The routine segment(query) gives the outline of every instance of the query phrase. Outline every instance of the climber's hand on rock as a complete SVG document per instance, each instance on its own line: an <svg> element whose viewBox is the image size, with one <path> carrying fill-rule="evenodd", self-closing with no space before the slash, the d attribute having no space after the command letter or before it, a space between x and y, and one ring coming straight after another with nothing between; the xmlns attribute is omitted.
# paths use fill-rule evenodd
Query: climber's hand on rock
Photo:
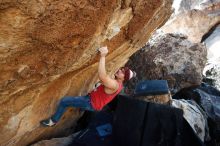
<svg viewBox="0 0 220 146"><path fill-rule="evenodd" d="M104 57L105 56L108 54L108 49L106 45L105 47L103 47L99 48L100 55Z"/></svg>

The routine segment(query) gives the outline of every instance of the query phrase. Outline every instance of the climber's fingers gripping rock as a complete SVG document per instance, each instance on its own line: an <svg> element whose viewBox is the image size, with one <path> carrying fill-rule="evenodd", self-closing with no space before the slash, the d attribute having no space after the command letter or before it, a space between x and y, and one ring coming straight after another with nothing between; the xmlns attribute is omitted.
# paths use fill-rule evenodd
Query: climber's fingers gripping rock
<svg viewBox="0 0 220 146"><path fill-rule="evenodd" d="M101 56L106 56L108 54L108 50L107 46L103 47L102 47L98 49L100 53Z"/></svg>

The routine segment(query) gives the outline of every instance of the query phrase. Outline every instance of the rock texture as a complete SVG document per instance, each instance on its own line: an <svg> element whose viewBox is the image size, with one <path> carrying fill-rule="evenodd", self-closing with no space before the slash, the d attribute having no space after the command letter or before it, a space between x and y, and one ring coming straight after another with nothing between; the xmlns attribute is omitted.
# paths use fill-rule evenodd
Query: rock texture
<svg viewBox="0 0 220 146"><path fill-rule="evenodd" d="M110 74L114 73L116 69L125 63L131 55L144 45L153 31L163 24L167 20L171 13L172 0L150 0L146 1L142 0L62 0L33 0L25 1L4 0L0 2L0 103L1 107L0 112L0 145L4 146L17 145L22 146L27 145L39 140L61 135L69 132L81 113L75 109L66 113L63 120L54 128L45 128L39 127L39 121L49 116L53 113L57 103L62 96L67 95L82 95L89 91L97 80L97 68L98 54L96 50L99 46L107 45L109 48L109 54L107 57L107 67Z"/></svg>
<svg viewBox="0 0 220 146"><path fill-rule="evenodd" d="M132 56L126 65L134 69L137 73L137 78L133 80L133 82L128 84L128 89L133 89L137 82L141 80L162 79L167 80L171 93L175 93L181 89L187 87L200 85L202 81L202 71L205 65L206 61L206 51L207 51L205 46L199 43L192 43L185 37L181 35L165 34L167 35L162 35L158 36L152 40L143 48ZM132 92L131 90L128 91Z"/></svg>
<svg viewBox="0 0 220 146"><path fill-rule="evenodd" d="M180 34L186 36L188 40L192 42L193 43L197 43L204 42L206 45L208 53L208 63L209 63L204 72L207 70L210 78L212 76L214 80L217 80L218 68L219 61L220 59L218 50L219 42L219 29L218 25L220 24L220 0L174 0L172 7L174 8L174 12L168 22L160 29L163 33L158 32L154 37L158 37L158 35L169 33L176 34ZM213 65L213 60L216 60L214 64ZM201 68L199 72L201 73ZM209 74L213 74L213 76L211 75ZM201 74L200 77L198 78L201 78Z"/></svg>
<svg viewBox="0 0 220 146"><path fill-rule="evenodd" d="M220 43L220 25L218 25L213 31L204 41L208 49L207 62L208 62L204 70L204 74L206 77L207 78L213 81L212 83L219 91L220 89L220 47L219 49Z"/></svg>
<svg viewBox="0 0 220 146"><path fill-rule="evenodd" d="M173 6L175 9L175 14L184 12L185 11L194 10L192 9L203 10L208 8L215 7L220 1L220 0L174 0L173 5Z"/></svg>
<svg viewBox="0 0 220 146"><path fill-rule="evenodd" d="M208 53L207 58L210 63L213 62L220 61L220 48L219 50L220 42L220 25L219 25L214 29L213 29L212 33L209 34L209 35L204 41L208 49Z"/></svg>
<svg viewBox="0 0 220 146"><path fill-rule="evenodd" d="M189 40L195 43L202 42L206 44L208 53L207 59L208 57L207 65L204 70L204 75L207 75L208 81L211 79L213 81L213 85L219 89L220 89L219 72L220 56L217 54L220 54L219 49L219 41L218 43L219 37L218 26L220 23L220 0L174 0L173 6L175 9L175 13L173 13L171 19L161 28L163 32L168 33L183 34L187 36Z"/></svg>
<svg viewBox="0 0 220 146"><path fill-rule="evenodd" d="M180 33L186 35L191 42L197 43L201 42L204 35L209 32L209 30L217 24L220 23L220 16L209 16L205 11L199 10L192 10L188 11L180 13L177 15L171 20L162 28L163 32L168 33Z"/></svg>
<svg viewBox="0 0 220 146"><path fill-rule="evenodd" d="M69 146L73 140L74 138L74 134L71 135L67 137L57 138L53 138L49 140L43 140L36 143L30 146Z"/></svg>
<svg viewBox="0 0 220 146"><path fill-rule="evenodd" d="M203 36L211 30L215 25L220 23L220 0L211 0L213 1L207 0L193 0L195 1L189 0L174 0L173 7L176 11L173 13L171 18L162 29L165 33L179 33L183 34L187 36L189 40L195 43L201 42Z"/></svg>

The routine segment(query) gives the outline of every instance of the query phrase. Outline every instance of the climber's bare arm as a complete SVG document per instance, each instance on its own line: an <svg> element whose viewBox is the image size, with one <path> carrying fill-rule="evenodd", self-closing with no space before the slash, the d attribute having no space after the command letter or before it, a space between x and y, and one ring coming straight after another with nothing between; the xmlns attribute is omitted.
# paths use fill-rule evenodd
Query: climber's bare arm
<svg viewBox="0 0 220 146"><path fill-rule="evenodd" d="M115 91L118 89L118 82L114 79L113 79L108 75L107 75L105 67L105 56L107 55L108 51L107 47L101 47L100 49L99 47L100 55L100 59L98 69L98 75L100 80L104 86L110 90Z"/></svg>

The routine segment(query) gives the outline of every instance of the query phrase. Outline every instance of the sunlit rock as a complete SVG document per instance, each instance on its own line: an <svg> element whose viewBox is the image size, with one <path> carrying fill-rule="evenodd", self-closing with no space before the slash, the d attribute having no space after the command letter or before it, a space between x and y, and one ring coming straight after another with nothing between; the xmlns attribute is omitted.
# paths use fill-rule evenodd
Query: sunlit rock
<svg viewBox="0 0 220 146"><path fill-rule="evenodd" d="M109 49L109 54L107 57L107 65L108 71L111 75L121 66L125 64L129 57L146 43L148 39L155 30L166 22L171 13L172 0L150 0L146 1L142 0L134 1L126 0L122 1L118 0L64 0L60 1L54 0L30 0L24 1L4 0L0 2L0 106L0 146L8 145L23 146L28 145L39 140L70 133L74 128L76 120L82 115L80 111L73 109L66 113L60 123L55 128L43 128L39 126L39 121L50 116L53 113L60 98L65 95L84 95L91 90L93 85L97 80L97 64L99 57L97 50L100 46L107 45Z"/></svg>
<svg viewBox="0 0 220 146"><path fill-rule="evenodd" d="M207 61L207 65L204 69L204 75L208 78L206 79L210 79L214 82L212 84L218 89L220 90L220 47L219 49L220 43L220 25L218 25L213 31L204 41L206 45L208 50Z"/></svg>
<svg viewBox="0 0 220 146"><path fill-rule="evenodd" d="M189 0L174 0L172 7L174 8L174 12L168 22L161 29L166 33L173 33L182 34L187 36L189 40L195 43L201 42L204 35L208 33L216 24L220 23L220 10L219 12L220 6L220 0L193 0L195 1Z"/></svg>

